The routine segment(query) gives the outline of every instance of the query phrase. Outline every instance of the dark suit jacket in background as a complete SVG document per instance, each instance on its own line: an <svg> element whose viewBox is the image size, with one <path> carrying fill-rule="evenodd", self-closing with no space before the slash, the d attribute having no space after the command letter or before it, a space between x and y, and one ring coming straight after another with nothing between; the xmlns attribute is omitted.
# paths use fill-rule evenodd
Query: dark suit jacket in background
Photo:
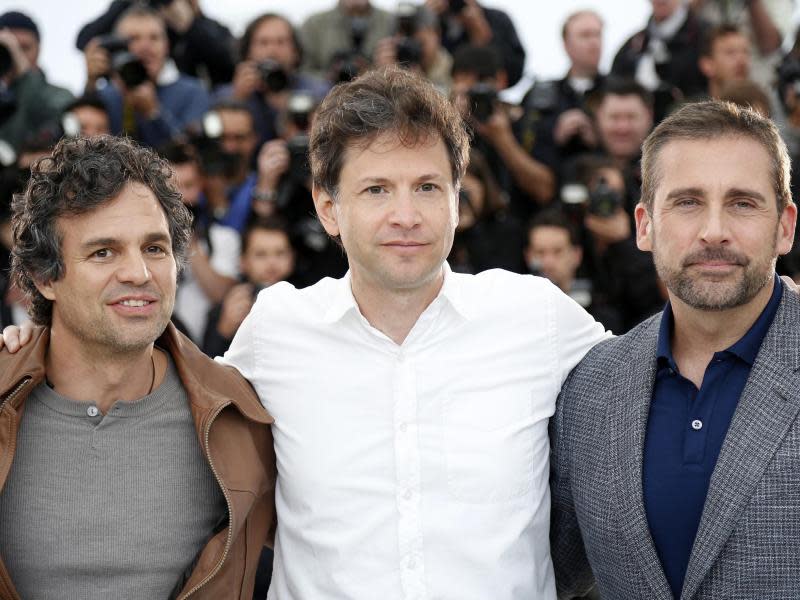
<svg viewBox="0 0 800 600"><path fill-rule="evenodd" d="M656 371L656 349L661 317L659 313L624 336L597 345L573 371L562 389L551 427L552 554L559 594L566 598L592 587L592 570L603 598L613 600L666 600L672 597L651 537L643 503L642 464L645 434ZM800 421L800 296L785 290L779 309L758 353L722 447L712 478L686 575L681 600L786 600L800 598Z"/></svg>

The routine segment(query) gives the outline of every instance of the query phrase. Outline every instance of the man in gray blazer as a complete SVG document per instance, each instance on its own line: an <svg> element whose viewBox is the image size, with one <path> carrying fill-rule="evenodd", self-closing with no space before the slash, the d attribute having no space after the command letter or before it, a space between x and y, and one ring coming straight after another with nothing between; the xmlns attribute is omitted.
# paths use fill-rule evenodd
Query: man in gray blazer
<svg viewBox="0 0 800 600"><path fill-rule="evenodd" d="M791 250L797 213L789 188L789 158L775 126L753 112L722 103L708 102L686 105L664 120L644 142L642 164L642 203L636 208L637 244L651 253L670 298L665 310L623 336L597 345L574 370L562 389L556 414L551 423L552 556L560 595L568 598L584 592L595 582L603 599L753 600L800 598L800 351L800 299L775 276L775 258Z"/></svg>

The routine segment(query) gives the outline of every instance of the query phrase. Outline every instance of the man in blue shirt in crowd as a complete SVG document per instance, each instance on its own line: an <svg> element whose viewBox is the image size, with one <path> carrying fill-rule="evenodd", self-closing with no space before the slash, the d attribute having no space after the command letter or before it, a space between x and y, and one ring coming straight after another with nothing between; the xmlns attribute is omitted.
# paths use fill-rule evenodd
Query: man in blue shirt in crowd
<svg viewBox="0 0 800 600"><path fill-rule="evenodd" d="M775 275L776 258L792 249L797 211L789 190L789 157L775 125L751 111L716 102L688 104L666 119L643 144L642 201L636 208L637 242L641 250L651 251L659 274L669 291L666 309L622 337L596 346L573 372L562 389L558 409L551 424L553 517L551 538L554 566L560 590L566 596L590 588L593 574L602 596L617 599L739 599L796 597L800 575L800 461L800 376L800 301Z"/></svg>
<svg viewBox="0 0 800 600"><path fill-rule="evenodd" d="M121 15L115 26L115 33L128 41L128 50L141 62L147 77L141 82L125 84L118 73L108 80L113 60L97 39L92 40L86 47L87 75L87 91L96 91L108 108L112 132L116 135L124 133L153 148L160 147L182 132L187 124L200 119L209 107L209 95L199 80L179 72L174 62L168 58L169 47L165 22L159 13L144 5L134 5Z"/></svg>

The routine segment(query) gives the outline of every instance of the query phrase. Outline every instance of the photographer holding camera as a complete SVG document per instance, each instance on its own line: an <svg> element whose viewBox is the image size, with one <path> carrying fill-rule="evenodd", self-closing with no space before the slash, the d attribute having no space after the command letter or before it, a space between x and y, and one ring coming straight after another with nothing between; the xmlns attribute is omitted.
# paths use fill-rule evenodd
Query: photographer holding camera
<svg viewBox="0 0 800 600"><path fill-rule="evenodd" d="M158 147L177 137L189 123L201 117L208 107L209 95L198 79L180 73L172 60L168 58L168 42L165 22L159 13L143 5L134 5L119 16L112 36L94 39L86 46L87 93L96 91L108 108L113 134L127 134L150 147Z"/></svg>
<svg viewBox="0 0 800 600"><path fill-rule="evenodd" d="M301 288L315 283L324 277L340 277L347 271L346 259L340 248L325 232L315 213L311 190L312 186L308 157L309 131L317 105L309 94L294 94L288 101L286 110L281 113L278 120L279 137L264 144L258 154L256 180L246 211L242 201L231 206L231 212L242 225L252 218L282 218L286 223L291 242L296 252L296 265L293 277Z"/></svg>
<svg viewBox="0 0 800 600"><path fill-rule="evenodd" d="M44 74L38 65L40 45L40 34L37 26L29 16L19 12L11 11L0 15L0 138L15 151L19 151L25 137L58 118L64 108L73 98L69 91L48 83Z"/></svg>
<svg viewBox="0 0 800 600"><path fill-rule="evenodd" d="M199 0L149 0L145 3L159 13L166 23L171 56L180 72L203 80L209 87L223 84L229 82L233 76L234 66L233 50L234 38L227 27L203 14L199 5ZM106 12L81 28L77 38L76 45L79 50L85 51L91 39L112 33L115 24L123 13L135 4L135 0L113 0Z"/></svg>
<svg viewBox="0 0 800 600"><path fill-rule="evenodd" d="M552 200L555 189L554 165L547 165L537 153L529 154L519 142L515 128L523 112L517 107L508 106L498 100L497 91L506 87L507 79L498 54L491 47L463 46L454 55L452 76L453 80L452 93L455 103L474 131L472 147L478 149L486 158L496 179L504 190L510 193L510 209L522 222L526 222L539 205L546 204Z"/></svg>
<svg viewBox="0 0 800 600"><path fill-rule="evenodd" d="M610 156L584 155L575 160L574 178L562 186L560 202L562 212L576 230L582 250L581 275L589 285L582 287L603 305L608 305L616 311L617 317L603 323L616 333L623 333L661 308L664 301L660 293L651 255L637 249L633 235L632 218L628 210L631 205L631 193L623 171Z"/></svg>
<svg viewBox="0 0 800 600"><path fill-rule="evenodd" d="M174 171L177 185L184 204L193 216L193 226L186 265L179 277L173 315L176 325L197 344L201 344L209 308L220 301L236 282L240 249L239 235L235 230L217 223L209 212L207 200L202 194L204 174L194 148L186 144L172 143L161 148L160 153L170 164Z"/></svg>
<svg viewBox="0 0 800 600"><path fill-rule="evenodd" d="M597 135L587 108L587 101L604 83L605 77L598 71L602 48L603 22L599 14L590 10L580 10L569 15L562 26L562 38L565 52L571 64L565 78L553 81L537 81L526 94L522 102L525 112L520 125L520 141L529 152L536 150L537 155L547 157L546 162L558 164L594 149L597 145Z"/></svg>
<svg viewBox="0 0 800 600"><path fill-rule="evenodd" d="M525 51L510 17L503 10L481 6L477 0L426 0L425 6L438 16L444 46L453 56L460 46L468 45L480 47L492 47L500 56L503 70L506 74L506 86L513 86L522 78L525 58Z"/></svg>
<svg viewBox="0 0 800 600"><path fill-rule="evenodd" d="M286 108L289 97L294 93L305 92L314 96L317 102L328 92L330 85L325 81L299 70L303 52L297 34L291 23L284 17L274 13L266 13L257 17L248 24L241 40L241 61L237 64L232 84L221 87L215 93L216 98L231 98L247 104L254 118L259 144L277 137L276 122L279 113Z"/></svg>
<svg viewBox="0 0 800 600"><path fill-rule="evenodd" d="M449 92L451 81L452 56L442 46L438 20L432 12L423 6L404 1L399 3L396 13L395 34L380 41L377 46L373 58L373 64L378 67L399 64L407 68L417 69L445 93Z"/></svg>
<svg viewBox="0 0 800 600"><path fill-rule="evenodd" d="M256 218L249 223L241 237L241 255L239 263L241 282L231 288L227 293L221 303L213 307L208 313L202 348L209 357L221 356L227 351L236 332L251 308L259 292L263 289L290 277L294 269L294 253L286 226L280 219Z"/></svg>
<svg viewBox="0 0 800 600"><path fill-rule="evenodd" d="M338 0L334 8L310 15L300 28L300 35L304 52L303 59L304 68L317 74L328 74L334 63L359 64L363 67L364 59L373 55L380 40L392 35L394 18L392 14L372 5L370 0ZM333 71L343 71L334 67Z"/></svg>

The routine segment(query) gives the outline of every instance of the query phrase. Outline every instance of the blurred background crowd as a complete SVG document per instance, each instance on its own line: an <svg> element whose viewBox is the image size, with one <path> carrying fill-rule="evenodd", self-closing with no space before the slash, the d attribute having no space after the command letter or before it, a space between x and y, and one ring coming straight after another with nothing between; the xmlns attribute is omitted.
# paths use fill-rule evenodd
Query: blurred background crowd
<svg viewBox="0 0 800 600"><path fill-rule="evenodd" d="M304 287L326 276L341 277L348 266L342 251L325 233L314 215L307 158L308 132L317 106L331 88L374 66L397 64L425 75L463 111L473 135L470 162L459 197L460 221L449 263L455 271L474 273L495 267L546 276L615 333L623 333L662 307L666 297L649 255L635 248L632 213L640 192L640 143L662 118L681 103L710 98L726 99L768 114L777 123L795 161L800 160L800 44L796 41L794 0L633 0L646 8L639 30L613 51L610 69L601 69L607 15L602 9L573 11L558 26L567 66L561 77L526 79L526 50L521 40L527 23L515 21L503 3L480 0L399 0L390 11L364 0L340 0L303 19L285 11L254 14L237 37L229 24L204 13L198 0L114 0L80 28L76 38L48 39L66 52L77 46L83 58L80 80L65 88L50 82L39 62L43 31L25 8L0 13L0 324L18 323L26 317L21 296L8 281L9 209L12 196L24 187L32 162L46 154L63 135L124 134L156 149L172 164L186 204L196 218L192 254L180 281L174 320L211 357L224 352L260 290L283 279ZM779 261L780 272L800 279L800 249ZM512 103L506 90L515 85L523 90Z"/></svg>

